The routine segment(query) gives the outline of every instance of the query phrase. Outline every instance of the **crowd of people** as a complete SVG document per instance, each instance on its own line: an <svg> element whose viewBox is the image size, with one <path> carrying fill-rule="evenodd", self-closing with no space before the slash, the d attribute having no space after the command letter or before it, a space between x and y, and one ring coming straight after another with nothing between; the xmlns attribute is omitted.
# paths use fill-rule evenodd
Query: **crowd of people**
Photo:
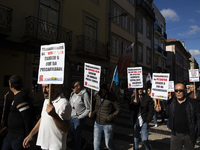
<svg viewBox="0 0 200 150"><path fill-rule="evenodd" d="M40 119L35 124L33 120L34 114L32 107L31 98L29 94L23 90L22 78L17 75L12 75L9 80L9 85L10 91L14 94L14 98L10 107L10 110L6 127L1 127L0 135L5 135L1 149L4 150L19 150L31 148L31 141L36 137L36 145L40 146L42 150L66 150L67 146L66 143L73 140L74 144L73 150L81 150L82 140L81 134L87 117L92 118L94 122L93 137L93 150L100 150L101 139L104 138L107 149L113 150L117 149L114 144L114 130L115 118L121 114L122 110L119 100L113 91L109 90L108 84L102 84L99 91L95 91L91 100L89 94L80 81L75 81L69 99L66 98L62 92L62 85L54 85L42 84L42 89L44 97L44 101ZM165 118L167 118L167 128L171 130L170 150L180 150L184 147L185 150L190 150L194 149L196 141L200 134L200 108L199 104L200 100L200 94L192 83L186 90L184 83L177 83L173 93L169 92L168 95L168 100L155 99L151 98L151 88L149 88L144 92L143 88L134 89L129 102L129 106L132 122L133 120L133 149L138 150L139 139L141 136L141 140L146 150L153 149L148 139L149 129L149 123L153 120L156 128L159 125L157 121L157 115L160 115L162 120L161 123L164 123Z"/></svg>

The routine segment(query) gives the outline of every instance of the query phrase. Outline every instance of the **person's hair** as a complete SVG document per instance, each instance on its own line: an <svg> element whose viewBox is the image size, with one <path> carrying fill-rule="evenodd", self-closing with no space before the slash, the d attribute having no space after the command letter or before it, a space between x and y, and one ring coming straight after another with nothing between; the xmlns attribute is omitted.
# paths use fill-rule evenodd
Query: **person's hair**
<svg viewBox="0 0 200 150"><path fill-rule="evenodd" d="M82 87L82 83L79 81L77 80L72 83L72 87L74 87L74 85L76 82L79 86L80 84L81 89Z"/></svg>
<svg viewBox="0 0 200 150"><path fill-rule="evenodd" d="M11 85L11 87L17 90L21 90L23 86L22 82L22 78L18 75L13 75L9 78L9 82Z"/></svg>

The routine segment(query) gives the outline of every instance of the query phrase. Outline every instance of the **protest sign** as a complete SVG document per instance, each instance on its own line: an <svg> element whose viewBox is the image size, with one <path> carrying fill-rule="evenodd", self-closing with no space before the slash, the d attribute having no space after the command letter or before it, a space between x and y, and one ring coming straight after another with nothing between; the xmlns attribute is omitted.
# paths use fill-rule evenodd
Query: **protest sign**
<svg viewBox="0 0 200 150"><path fill-rule="evenodd" d="M199 82L199 69L192 69L190 70L189 71L189 82Z"/></svg>
<svg viewBox="0 0 200 150"><path fill-rule="evenodd" d="M157 73L153 73L152 85L152 89L151 96L152 98L161 99L167 100L168 98L168 94L169 78L169 73L162 73L164 74Z"/></svg>
<svg viewBox="0 0 200 150"><path fill-rule="evenodd" d="M128 86L128 88L143 88L143 82L142 71L142 67L128 67L127 70Z"/></svg>
<svg viewBox="0 0 200 150"><path fill-rule="evenodd" d="M41 46L40 55L40 61L38 73L38 84L63 84L64 80L64 71L65 53L65 44L63 43L58 43L60 44L43 45Z"/></svg>
<svg viewBox="0 0 200 150"><path fill-rule="evenodd" d="M93 65L94 64L85 63L84 66L84 86L94 90L99 91L100 79L101 70L101 66Z"/></svg>
<svg viewBox="0 0 200 150"><path fill-rule="evenodd" d="M174 81L169 81L168 92L174 92Z"/></svg>

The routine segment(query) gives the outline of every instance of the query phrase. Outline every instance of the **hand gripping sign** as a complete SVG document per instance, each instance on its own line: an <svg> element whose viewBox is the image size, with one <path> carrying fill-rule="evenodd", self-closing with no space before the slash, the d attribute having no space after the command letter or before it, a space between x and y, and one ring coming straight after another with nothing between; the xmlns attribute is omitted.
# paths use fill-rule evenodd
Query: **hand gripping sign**
<svg viewBox="0 0 200 150"><path fill-rule="evenodd" d="M157 73L153 73L152 85L152 89L151 96L152 98L161 99L167 100L168 98L168 94L169 78L169 73L161 73L163 74Z"/></svg>

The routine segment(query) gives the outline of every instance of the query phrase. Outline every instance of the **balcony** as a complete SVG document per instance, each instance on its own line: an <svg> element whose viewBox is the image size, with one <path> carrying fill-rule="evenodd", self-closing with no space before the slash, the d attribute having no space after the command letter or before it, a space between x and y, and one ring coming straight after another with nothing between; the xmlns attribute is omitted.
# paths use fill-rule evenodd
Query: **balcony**
<svg viewBox="0 0 200 150"><path fill-rule="evenodd" d="M13 11L12 9L2 5L0 5L0 34L6 36L8 36L10 33L12 29L12 11Z"/></svg>
<svg viewBox="0 0 200 150"><path fill-rule="evenodd" d="M136 0L137 7L138 6L142 9L143 13L144 11L146 15L151 16L149 17L155 21L155 14L152 8L143 0Z"/></svg>
<svg viewBox="0 0 200 150"><path fill-rule="evenodd" d="M81 36L77 36L77 47L76 52L77 54L86 55L86 56L91 55L93 57L100 58L101 56L101 59L108 59L108 56L107 45L94 39L87 37L83 35L79 35Z"/></svg>
<svg viewBox="0 0 200 150"><path fill-rule="evenodd" d="M167 57L167 52L158 45L156 44L154 44L154 49L156 53L157 51L157 53L166 57Z"/></svg>
<svg viewBox="0 0 200 150"><path fill-rule="evenodd" d="M154 23L154 31L157 31L161 36L162 34L162 30L160 26L158 24Z"/></svg>
<svg viewBox="0 0 200 150"><path fill-rule="evenodd" d="M25 34L24 39L27 41L37 42L39 41L41 43L53 43L64 42L65 44L65 49L69 50L70 48L71 50L72 42L72 31L70 31L66 29L53 24L47 22L31 16L25 18L26 22L25 29Z"/></svg>

